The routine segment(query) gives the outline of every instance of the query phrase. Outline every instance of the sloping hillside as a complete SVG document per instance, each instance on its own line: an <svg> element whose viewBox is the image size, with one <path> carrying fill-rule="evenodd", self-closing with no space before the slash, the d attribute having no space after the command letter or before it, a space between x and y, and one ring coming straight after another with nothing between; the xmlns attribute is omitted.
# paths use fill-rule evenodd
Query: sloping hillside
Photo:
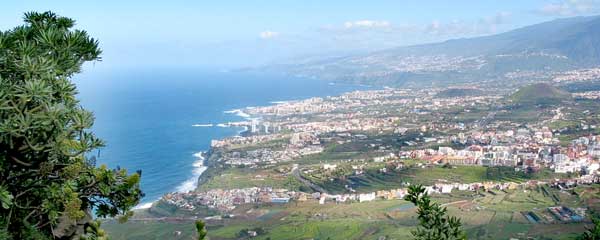
<svg viewBox="0 0 600 240"><path fill-rule="evenodd" d="M520 106L545 105L551 105L559 103L566 101L571 100L571 94L546 83L538 83L523 87L516 92L510 96L510 101L511 100L513 104Z"/></svg>
<svg viewBox="0 0 600 240"><path fill-rule="evenodd" d="M366 54L331 58L292 64L285 64L270 66L270 70L282 71L290 74L314 77L329 80L380 85L405 86L419 85L424 86L446 85L453 83L476 82L494 79L545 78L547 73L600 65L600 16L592 17L576 17L556 20L538 24L491 36L451 40L439 43L396 48ZM526 72L528 76L522 77Z"/></svg>

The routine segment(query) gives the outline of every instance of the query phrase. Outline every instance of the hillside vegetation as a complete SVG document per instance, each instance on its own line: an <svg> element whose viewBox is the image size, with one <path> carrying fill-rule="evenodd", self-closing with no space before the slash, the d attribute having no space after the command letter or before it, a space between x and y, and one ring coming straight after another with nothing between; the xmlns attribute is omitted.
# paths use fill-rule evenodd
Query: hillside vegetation
<svg viewBox="0 0 600 240"><path fill-rule="evenodd" d="M551 85L546 83L536 83L523 87L509 97L514 105L521 106L525 106L542 105L544 106L557 104L562 102L571 100L571 96L570 93L566 92Z"/></svg>

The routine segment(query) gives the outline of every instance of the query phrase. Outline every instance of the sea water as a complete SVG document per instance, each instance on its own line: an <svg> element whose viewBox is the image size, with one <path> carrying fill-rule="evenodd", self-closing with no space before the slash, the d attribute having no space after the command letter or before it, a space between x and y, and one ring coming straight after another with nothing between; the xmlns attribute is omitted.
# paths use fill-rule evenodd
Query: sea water
<svg viewBox="0 0 600 240"><path fill-rule="evenodd" d="M198 176L206 169L202 164L203 156L202 152L208 150L212 139L220 139L237 134L244 129L226 127L225 122L241 121L250 116L239 110L249 106L263 106L283 101L338 95L344 92L369 88L364 86L335 84L320 80L279 75L239 73L186 69L162 69L97 71L91 68L74 77L80 93L78 97L86 109L94 112L96 119L93 129L97 136L106 141L107 146L94 153L98 156L97 164L105 164L110 168L122 167L131 171L142 170L141 186L145 196L140 207L148 206L152 202L160 198L163 194L174 191L185 192L195 189Z"/></svg>

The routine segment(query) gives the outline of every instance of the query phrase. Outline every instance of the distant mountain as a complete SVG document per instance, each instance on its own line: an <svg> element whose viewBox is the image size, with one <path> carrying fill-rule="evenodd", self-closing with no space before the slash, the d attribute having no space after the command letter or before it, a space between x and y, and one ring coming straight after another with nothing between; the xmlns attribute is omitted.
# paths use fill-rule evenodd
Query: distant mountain
<svg viewBox="0 0 600 240"><path fill-rule="evenodd" d="M510 96L510 99L514 105L521 106L546 105L551 105L560 103L564 101L572 100L571 94L558 88L546 83L536 83L521 88L516 92Z"/></svg>
<svg viewBox="0 0 600 240"><path fill-rule="evenodd" d="M321 78L329 80L380 85L410 86L415 85L443 85L451 83L474 82L486 80L530 78L541 78L549 72L596 66L600 65L600 16L560 19L525 27L496 35L464 39L458 39L437 43L396 48L365 54L330 58L270 66L268 69L285 72L290 74Z"/></svg>
<svg viewBox="0 0 600 240"><path fill-rule="evenodd" d="M512 54L516 54L528 52L533 53L543 53L550 55L565 56L571 60L583 63L596 65L600 64L600 29L600 16L594 16L592 17L579 17L560 19L529 26L496 35L464 39L460 39L450 40L440 43L422 45L398 48L389 50L391 54L402 55L410 54L417 55L436 55L443 54L453 56L503 55Z"/></svg>

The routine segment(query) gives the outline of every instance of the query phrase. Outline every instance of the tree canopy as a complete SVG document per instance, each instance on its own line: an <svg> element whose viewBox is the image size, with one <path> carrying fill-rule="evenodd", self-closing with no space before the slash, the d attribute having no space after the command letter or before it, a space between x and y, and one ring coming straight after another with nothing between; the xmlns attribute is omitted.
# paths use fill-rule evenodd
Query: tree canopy
<svg viewBox="0 0 600 240"><path fill-rule="evenodd" d="M197 220L195 223L196 233L197 231L198 236L198 240L205 240L206 238L207 232L205 223L201 220Z"/></svg>
<svg viewBox="0 0 600 240"><path fill-rule="evenodd" d="M129 216L131 208L137 204L143 195L139 186L141 172L130 174L124 169L110 169L105 166L96 167L93 151L104 146L104 142L96 137L90 130L94 121L94 114L82 108L76 97L77 91L70 78L81 71L84 62L100 60L101 51L97 40L88 36L86 31L73 29L76 21L50 12L39 13L31 12L24 15L25 24L6 31L0 31L0 238L17 239L41 239L102 238L103 232L93 220L93 215L100 217Z"/></svg>
<svg viewBox="0 0 600 240"><path fill-rule="evenodd" d="M598 214L596 213L592 213L592 218L591 216L592 224L592 228L586 227L586 231L581 234L581 235L576 238L579 240L600 240L600 219L596 216L594 216Z"/></svg>
<svg viewBox="0 0 600 240"><path fill-rule="evenodd" d="M409 201L416 205L418 209L417 211L419 223L419 225L416 230L412 231L414 238L420 240L459 240L466 239L465 233L462 229L462 225L460 219L453 217L447 215L447 209L439 204L432 201L426 191L426 189L419 185L409 186L407 197L406 195L405 200Z"/></svg>

